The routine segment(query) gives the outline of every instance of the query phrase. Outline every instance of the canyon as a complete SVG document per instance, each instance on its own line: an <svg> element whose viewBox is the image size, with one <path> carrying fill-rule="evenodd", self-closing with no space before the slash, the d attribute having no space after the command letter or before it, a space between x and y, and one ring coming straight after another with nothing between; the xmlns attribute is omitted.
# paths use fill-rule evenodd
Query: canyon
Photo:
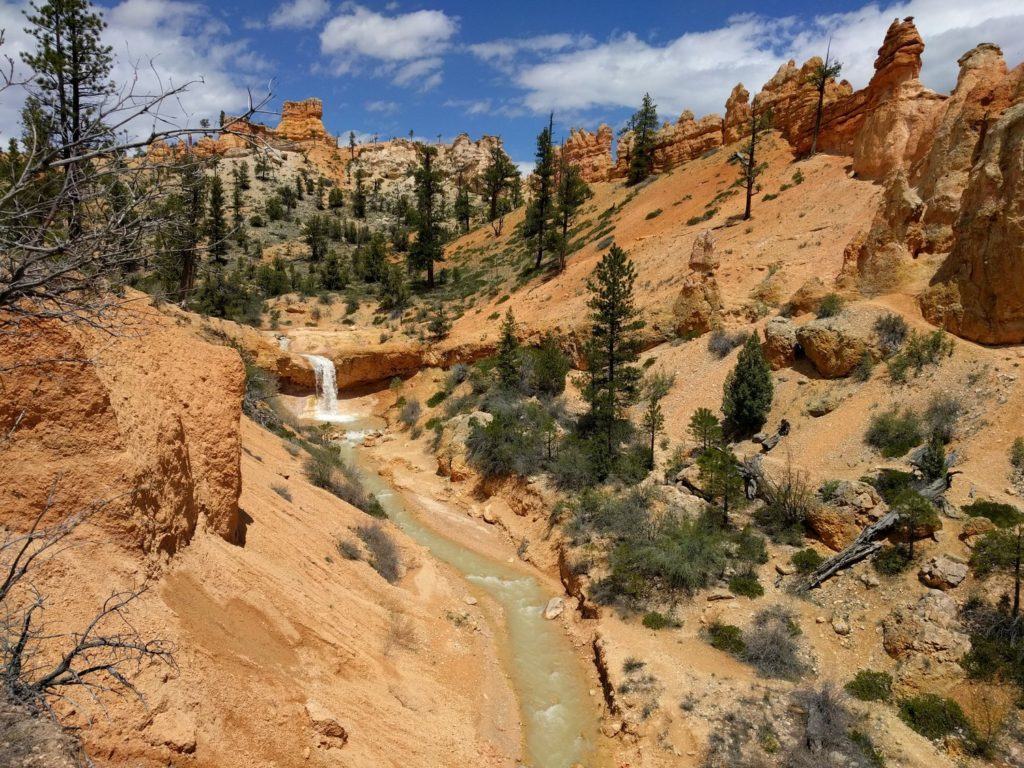
<svg viewBox="0 0 1024 768"><path fill-rule="evenodd" d="M590 184L564 270L531 270L532 250L523 247L524 206L511 211L499 231L483 220L446 244L434 296L385 311L380 292L289 290L268 298L250 325L128 286L101 325L41 318L0 335L0 524L7 535L73 518L70 544L35 572L49 634L75 633L113 591L145 586L126 614L135 630L174 646L174 665L146 659L131 672L141 698L107 696L53 705L98 766L485 766L547 768L778 765L807 727L806 691L826 682L839 692L862 670L888 674L892 697L848 700L850 725L874 751L816 758L833 765L894 765L917 768L1022 764L1024 749L1011 681L979 678L961 664L974 642L962 617L976 601L995 604L1013 588L1007 571L990 576L968 566L993 521L964 511L979 500L1020 508L1024 487L1010 458L1024 429L1024 63L1009 67L997 46L983 42L960 56L957 86L946 96L919 81L925 41L910 17L888 27L866 88L827 82L816 154L810 154L818 93L808 80L822 60L784 63L754 97L739 83L727 97L723 116L685 113L655 134L652 176L636 186L625 185L633 136L574 129L558 152ZM754 596L731 589L735 571L690 592L666 590L641 607L602 596L623 543L580 529L574 504L630 491L622 486L565 490L547 470L490 476L472 456L476 431L503 417L508 393L489 389L508 317L522 350L554 344L569 368L551 431L561 441L585 411L592 278L614 242L635 264L638 363L644 373L674 377L660 405L664 425L652 447L652 469L633 485L649 496L636 527L700 518L708 506L689 419L702 407L716 412L750 334L766 360L773 392L764 430L730 442L739 464L760 467L761 479L798 478L810 506L797 539L765 535ZM926 410L943 397L955 399L951 475L912 568L885 575L866 559L806 591L794 556L833 557L896 506L870 481L887 472L915 474L915 452L882 456L865 438L878 414ZM314 171L350 193L353 167L389 195L411 194L418 142L399 138L347 147L325 130L321 100L285 101L277 128L225 118L226 131L194 144L221 177L266 152L276 153L281 180ZM775 678L709 638L717 626L752 631L768 605L784 612L799 646L803 679ZM950 699L976 724L999 716L999 743L987 757L956 737L930 738L913 728L898 702L928 694ZM480 176L501 138L460 136L438 149L446 190ZM744 221L733 155L748 141L751 109L774 115L762 143L753 218ZM278 257L294 267L312 258L298 221L267 230L252 271ZM898 375L879 327L896 317L908 345L938 338L941 352ZM754 490L732 513L736 531L756 531L764 501ZM260 214L273 190L254 181L239 218ZM443 334L427 325L440 295L449 307ZM318 482L314 468L330 455L333 476ZM150 154L184 151L160 144Z"/></svg>

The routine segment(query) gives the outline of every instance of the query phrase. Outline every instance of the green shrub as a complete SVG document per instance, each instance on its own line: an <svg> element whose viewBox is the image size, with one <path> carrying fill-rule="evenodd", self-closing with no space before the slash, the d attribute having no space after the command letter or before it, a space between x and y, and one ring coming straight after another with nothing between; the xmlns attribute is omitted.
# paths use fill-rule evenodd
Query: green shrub
<svg viewBox="0 0 1024 768"><path fill-rule="evenodd" d="M565 491L581 491L593 487L599 482L597 469L585 442L575 437L567 437L560 442L551 470L552 478L559 489Z"/></svg>
<svg viewBox="0 0 1024 768"><path fill-rule="evenodd" d="M746 574L738 574L733 576L729 579L728 586L729 590L734 594L754 599L764 595L764 590L756 575L752 573Z"/></svg>
<svg viewBox="0 0 1024 768"><path fill-rule="evenodd" d="M920 444L922 440L922 433L920 419L912 410L906 409L901 412L894 408L884 413L878 414L872 417L865 438L866 443L874 448L887 458L895 458L903 456L912 448Z"/></svg>
<svg viewBox="0 0 1024 768"><path fill-rule="evenodd" d="M646 214L645 219L650 220L655 218L661 215L662 209L658 208L651 211Z"/></svg>
<svg viewBox="0 0 1024 768"><path fill-rule="evenodd" d="M948 393L935 393L930 399L924 413L924 422L928 431L939 436L944 444L953 440L957 423L962 415L963 407L958 397Z"/></svg>
<svg viewBox="0 0 1024 768"><path fill-rule="evenodd" d="M872 566L878 573L889 576L894 576L905 572L910 566L912 561L908 553L901 548L893 546L885 546L875 554L872 560Z"/></svg>
<svg viewBox="0 0 1024 768"><path fill-rule="evenodd" d="M891 675L885 672L870 670L860 670L844 687L848 693L858 699L865 701L881 701L886 702L891 700L893 679Z"/></svg>
<svg viewBox="0 0 1024 768"><path fill-rule="evenodd" d="M874 360L870 352L865 350L852 373L853 378L859 382L866 382L870 379L874 369Z"/></svg>
<svg viewBox="0 0 1024 768"><path fill-rule="evenodd" d="M333 484L335 463L329 457L326 453L317 452L311 455L305 460L303 468L306 476L310 483L319 488L330 490Z"/></svg>
<svg viewBox="0 0 1024 768"><path fill-rule="evenodd" d="M885 768L886 764L885 758L877 749L868 735L858 729L854 729L850 731L849 737L851 742L858 747L871 768Z"/></svg>
<svg viewBox="0 0 1024 768"><path fill-rule="evenodd" d="M719 650L736 655L742 654L745 649L742 630L737 626L725 624L718 622L712 622L707 629L707 633L710 645Z"/></svg>
<svg viewBox="0 0 1024 768"><path fill-rule="evenodd" d="M1010 465L1016 470L1020 471L1024 470L1024 437L1017 436L1014 440L1011 446L1009 457Z"/></svg>
<svg viewBox="0 0 1024 768"><path fill-rule="evenodd" d="M564 392L567 375L570 369L570 360L561 350L555 337L549 333L542 340L538 348L530 350L529 354L532 364L530 372L529 382L531 393L550 396L557 396Z"/></svg>
<svg viewBox="0 0 1024 768"><path fill-rule="evenodd" d="M914 730L929 739L936 740L951 735L969 736L971 732L971 726L959 704L952 700L929 692L902 700L899 704L899 713L902 720Z"/></svg>
<svg viewBox="0 0 1024 768"><path fill-rule="evenodd" d="M370 564L384 579L391 583L396 582L400 576L401 566L400 553L397 545L389 533L381 526L375 523L370 525L360 526L356 529L357 536L362 540L370 555Z"/></svg>
<svg viewBox="0 0 1024 768"><path fill-rule="evenodd" d="M860 479L873 486L887 503L891 504L902 491L912 487L914 479L913 473L890 469L881 469L877 475L864 477Z"/></svg>
<svg viewBox="0 0 1024 768"><path fill-rule="evenodd" d="M1024 516L1017 508L1007 504L984 500L979 500L963 507L962 511L973 517L985 517L1001 528L1008 528L1024 520Z"/></svg>
<svg viewBox="0 0 1024 768"><path fill-rule="evenodd" d="M467 442L467 452L471 463L487 477L536 474L544 457L544 430L552 421L545 411L535 403L516 403L495 409L491 423L484 425L475 422Z"/></svg>
<svg viewBox="0 0 1024 768"><path fill-rule="evenodd" d="M898 352L904 343L909 332L909 327L903 317L894 313L889 313L878 318L872 326L883 354L887 357Z"/></svg>
<svg viewBox="0 0 1024 768"><path fill-rule="evenodd" d="M804 575L808 575L814 572L826 559L813 548L805 548L793 554L791 561L797 572Z"/></svg>
<svg viewBox="0 0 1024 768"><path fill-rule="evenodd" d="M901 352L889 360L889 374L894 383L905 383L908 372L912 372L915 376L919 376L927 365L937 365L943 357L950 357L953 352L953 343L942 329L927 334L920 334L912 332L906 341Z"/></svg>
<svg viewBox="0 0 1024 768"><path fill-rule="evenodd" d="M448 397L449 393L447 390L443 389L437 391L427 399L426 404L428 408L434 408L442 402Z"/></svg>
<svg viewBox="0 0 1024 768"><path fill-rule="evenodd" d="M645 614L642 621L643 626L650 629L655 630L678 627L679 623L659 612L652 611Z"/></svg>
<svg viewBox="0 0 1024 768"><path fill-rule="evenodd" d="M840 314L843 308L844 304L842 297L835 293L829 293L821 299L817 308L816 315L819 319L835 317Z"/></svg>

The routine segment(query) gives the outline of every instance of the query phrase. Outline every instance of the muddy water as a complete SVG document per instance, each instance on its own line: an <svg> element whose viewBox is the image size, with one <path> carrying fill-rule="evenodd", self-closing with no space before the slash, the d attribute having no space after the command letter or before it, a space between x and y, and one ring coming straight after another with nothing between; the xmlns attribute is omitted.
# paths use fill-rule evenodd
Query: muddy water
<svg viewBox="0 0 1024 768"><path fill-rule="evenodd" d="M357 468L368 491L376 495L391 520L413 539L428 549L434 556L457 569L469 581L486 592L503 607L504 625L494 629L504 632L505 665L518 698L524 730L524 763L533 768L568 768L578 763L590 766L595 756L598 716L577 656L559 623L545 620L542 614L544 606L554 594L545 590L537 580L510 565L482 555L446 537L423 523L410 512L403 500L375 471L363 455L359 443L367 430L381 427L380 422L364 416L347 415L343 399L332 422L346 429L349 438L342 445L343 457Z"/></svg>

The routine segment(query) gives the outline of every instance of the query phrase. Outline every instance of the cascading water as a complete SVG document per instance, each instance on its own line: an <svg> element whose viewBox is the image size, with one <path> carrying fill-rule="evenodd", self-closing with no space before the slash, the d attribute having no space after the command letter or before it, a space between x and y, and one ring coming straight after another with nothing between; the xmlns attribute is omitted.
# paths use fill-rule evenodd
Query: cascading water
<svg viewBox="0 0 1024 768"><path fill-rule="evenodd" d="M328 357L308 354L303 356L311 363L315 373L317 391L314 418L321 421L339 423L351 422L354 417L340 413L338 407L336 371L334 363Z"/></svg>
<svg viewBox="0 0 1024 768"><path fill-rule="evenodd" d="M477 553L422 522L407 507L401 495L365 460L359 438L368 429L377 429L382 425L374 418L339 411L333 363L326 358L307 355L317 372L318 394L316 419L349 423L348 439L339 443L342 458L357 470L365 489L379 500L388 517L434 556L458 569L469 582L490 594L503 607L503 621L498 624L499 646L519 701L524 727L525 762L538 768L564 768L581 763L593 766L598 720L579 662L558 623L543 619L543 608L551 594L533 577L516 568Z"/></svg>

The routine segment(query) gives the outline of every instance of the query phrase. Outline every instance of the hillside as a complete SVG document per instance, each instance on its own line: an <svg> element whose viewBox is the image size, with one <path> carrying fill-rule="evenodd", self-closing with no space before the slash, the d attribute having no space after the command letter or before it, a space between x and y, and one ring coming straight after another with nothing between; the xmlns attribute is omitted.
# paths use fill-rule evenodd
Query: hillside
<svg viewBox="0 0 1024 768"><path fill-rule="evenodd" d="M738 83L720 116L684 113L649 136L577 129L549 155L554 188L576 173L586 193L563 221L538 211L544 168L523 182L511 170L487 197L502 141L489 135L431 147L403 138L352 146L325 131L319 99L287 103L276 128L233 118L195 143L153 144L131 169L171 190L158 210L171 223L131 242L143 254L97 275L84 321L39 293L0 307L0 572L39 552L1 594L6 674L0 729L26 767L80 748L99 766L529 766L533 768L797 766L941 768L1024 765L1024 644L1019 605L1024 499L1024 214L1024 63L1009 68L997 46L983 42L960 57L956 89L936 94L919 82L924 41L911 18L892 21L865 89L831 78L822 83L820 132L811 154L818 93L809 77L823 62L785 63L756 95ZM92 683L32 687L114 595L128 600L96 623L106 640L74 657ZM15 638L22 621L32 663L21 669ZM223 192L224 228L210 199ZM651 166L635 179L638 152ZM749 178L752 216L743 217Z"/></svg>

